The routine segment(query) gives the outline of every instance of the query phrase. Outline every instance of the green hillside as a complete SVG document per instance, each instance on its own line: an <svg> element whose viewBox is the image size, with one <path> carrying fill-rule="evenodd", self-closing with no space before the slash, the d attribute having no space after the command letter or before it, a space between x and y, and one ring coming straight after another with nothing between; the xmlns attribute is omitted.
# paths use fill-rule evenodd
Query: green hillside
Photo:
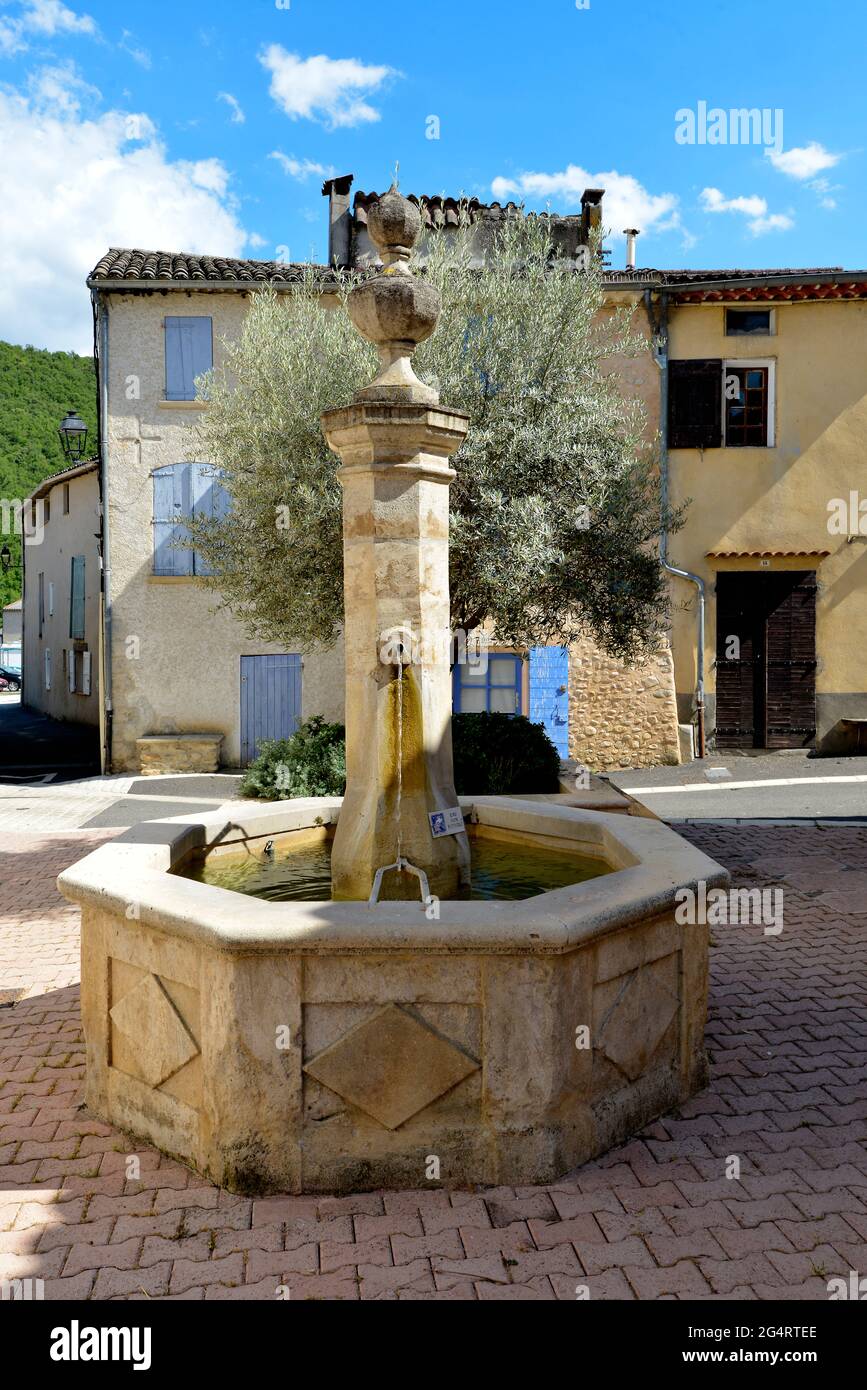
<svg viewBox="0 0 867 1390"><path fill-rule="evenodd" d="M41 480L65 466L57 429L68 409L76 409L89 427L88 446L96 444L96 390L93 358L61 352L52 352L0 342L0 499L14 500L26 497ZM10 570L5 573L0 568L0 607L21 596L20 545L17 537L5 535L0 538L0 546L8 542L14 557Z"/></svg>

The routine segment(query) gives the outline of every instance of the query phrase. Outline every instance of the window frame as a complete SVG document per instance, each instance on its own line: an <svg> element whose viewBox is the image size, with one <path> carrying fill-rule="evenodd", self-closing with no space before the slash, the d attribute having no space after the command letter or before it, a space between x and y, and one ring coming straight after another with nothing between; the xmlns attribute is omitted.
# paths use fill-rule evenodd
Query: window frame
<svg viewBox="0 0 867 1390"><path fill-rule="evenodd" d="M490 698L492 689L515 689L516 701L514 710L493 712L506 713L509 717L524 714L524 657L522 653L511 650L488 650L484 686L480 683L465 686L470 690L483 690L485 694L485 712L490 712ZM492 660L510 658L514 664L514 684L491 683ZM454 713L464 713L461 696L465 687L461 679L462 672L465 668L464 664L458 663L454 665L453 678L452 709Z"/></svg>
<svg viewBox="0 0 867 1390"><path fill-rule="evenodd" d="M83 641L86 637L86 557L82 555L72 555L70 559L70 596L69 619L69 638L73 641ZM80 624L76 624L76 585L75 578L77 570L81 572L80 599ZM81 630L75 630L79 625Z"/></svg>
<svg viewBox="0 0 867 1390"><path fill-rule="evenodd" d="M725 305L724 333L725 337L746 338L772 337L776 335L776 312L773 308L753 306L749 308L743 305ZM729 327L729 317L730 313L735 319L739 315L745 316L750 313L768 313L768 332L730 332Z"/></svg>
<svg viewBox="0 0 867 1390"><path fill-rule="evenodd" d="M722 448L749 449L770 449L776 447L775 413L776 409L776 359L731 358L722 360L722 418L721 422ZM763 369L767 371L766 440L765 444L730 444L727 437L727 408L729 403L726 396L726 380L731 370Z"/></svg>

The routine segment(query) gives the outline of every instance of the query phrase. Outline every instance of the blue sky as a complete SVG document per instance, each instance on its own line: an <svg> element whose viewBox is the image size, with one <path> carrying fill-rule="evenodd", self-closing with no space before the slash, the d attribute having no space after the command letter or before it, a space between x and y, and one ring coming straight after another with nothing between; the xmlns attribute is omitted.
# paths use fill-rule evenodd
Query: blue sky
<svg viewBox="0 0 867 1390"><path fill-rule="evenodd" d="M90 332L84 276L109 244L300 260L327 256L323 174L355 173L355 189L385 188L399 159L403 191L520 199L532 207L575 212L584 186L603 186L613 265L623 263L623 227L640 227L639 263L658 267L864 265L864 53L867 49L867 5L794 0L592 0L582 9L572 0L452 0L366 8L341 0L152 0L138 8L91 0L0 0L0 338L86 351ZM767 111L765 129L746 142L727 114L740 108ZM690 112L699 136L701 102L715 143L683 143Z"/></svg>

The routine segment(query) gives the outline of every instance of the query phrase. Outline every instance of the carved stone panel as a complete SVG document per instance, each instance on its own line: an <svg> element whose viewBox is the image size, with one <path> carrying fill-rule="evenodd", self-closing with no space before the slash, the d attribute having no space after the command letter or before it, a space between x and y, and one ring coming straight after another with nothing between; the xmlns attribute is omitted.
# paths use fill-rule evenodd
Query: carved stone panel
<svg viewBox="0 0 867 1390"><path fill-rule="evenodd" d="M392 1131L479 1069L480 1064L474 1057L437 1033L406 1010L390 1003L366 1018L304 1066L305 1073Z"/></svg>

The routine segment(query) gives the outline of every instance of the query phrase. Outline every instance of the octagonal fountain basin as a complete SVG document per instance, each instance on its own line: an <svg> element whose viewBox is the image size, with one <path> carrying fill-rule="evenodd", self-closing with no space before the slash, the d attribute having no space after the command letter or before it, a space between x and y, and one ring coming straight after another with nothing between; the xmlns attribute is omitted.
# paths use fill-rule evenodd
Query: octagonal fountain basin
<svg viewBox="0 0 867 1390"><path fill-rule="evenodd" d="M706 1084L707 927L678 921L677 888L725 885L728 873L657 820L506 798L463 798L462 805L475 848L519 865L525 890L529 863L537 892L520 900L364 903L260 897L204 880L313 851L323 854L342 805L338 799L318 798L277 803L233 803L214 812L140 824L62 873L58 886L82 910L82 1001L87 1063L86 1101L93 1114L153 1144L233 1191L353 1191L384 1188L549 1182L614 1145Z"/></svg>

